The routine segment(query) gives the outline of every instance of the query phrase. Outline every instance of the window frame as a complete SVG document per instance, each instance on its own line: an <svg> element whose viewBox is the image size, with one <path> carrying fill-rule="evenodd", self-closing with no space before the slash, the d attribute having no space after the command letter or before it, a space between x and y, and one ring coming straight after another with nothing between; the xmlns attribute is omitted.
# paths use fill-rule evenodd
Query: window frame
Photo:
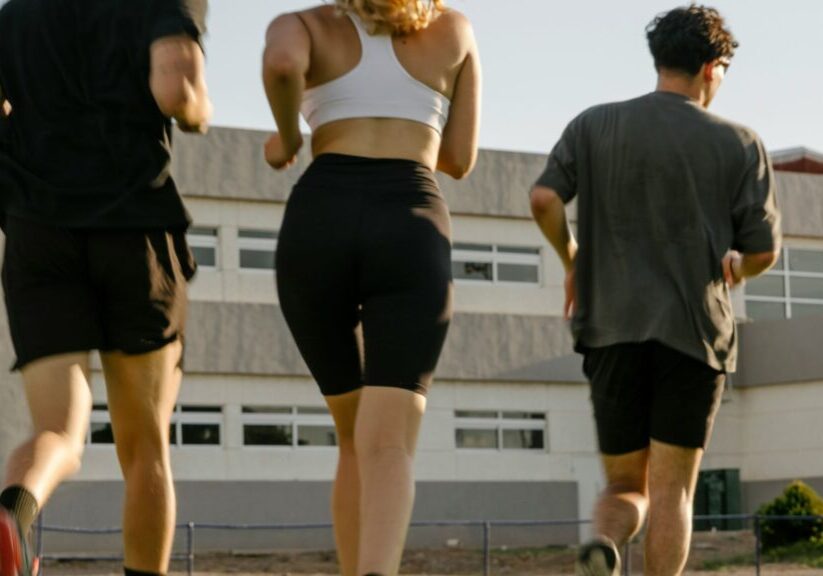
<svg viewBox="0 0 823 576"><path fill-rule="evenodd" d="M198 270L215 271L220 269L220 231L218 226L191 226L186 233L186 241L190 249L204 248L214 250L214 266L197 262ZM214 235L198 232L206 230L214 230Z"/></svg>
<svg viewBox="0 0 823 576"><path fill-rule="evenodd" d="M270 274L276 271L276 257L279 235L279 230L271 230L251 228L239 228L237 235L237 243L238 271L242 273L255 274ZM273 264L272 268L243 267L242 262L242 254L243 250L257 252L272 252L273 256ZM271 234L272 238L264 237L243 236L244 232L248 233L267 234Z"/></svg>
<svg viewBox="0 0 823 576"><path fill-rule="evenodd" d="M801 317L792 315L792 304L807 305L815 305L821 307L821 316L823 316L823 298L818 299L791 297L791 283L793 278L805 278L823 280L823 272L792 271L790 267L790 255L792 250L803 251L813 251L823 253L823 249L798 246L782 246L781 253L782 268L778 269L773 268L765 272L761 277L778 277L783 279L783 296L750 295L745 291L749 288L744 286L744 300L746 304L746 318L757 323L758 320L749 316L748 302L778 303L783 305L784 315L783 319L788 319Z"/></svg>
<svg viewBox="0 0 823 576"><path fill-rule="evenodd" d="M325 409L320 406L271 406L247 404L241 406L240 417L242 449L247 450L278 450L283 451L298 450L336 450L339 446L333 419L330 412L314 414L310 413L300 413L300 409L310 410ZM246 425L269 426L289 426L291 433L291 445L275 444L245 444L245 429ZM320 426L332 428L335 432L335 445L299 445L299 438L300 426ZM289 409L289 412L254 413L244 412L244 408L275 409Z"/></svg>
<svg viewBox="0 0 823 576"><path fill-rule="evenodd" d="M455 450L460 451L485 453L494 452L519 452L539 454L549 452L548 423L548 413L526 410L454 410L454 434ZM543 435L543 446L539 448L508 448L504 446L504 434L506 430L529 431L541 430ZM472 447L459 446L457 440L458 430L496 430L496 441L498 445L494 448ZM540 414L543 418L513 418L503 416L509 412L524 412L530 414ZM485 412L494 413L494 416L484 417L473 416L467 417L458 415L459 412Z"/></svg>
<svg viewBox="0 0 823 576"><path fill-rule="evenodd" d="M491 280L464 278L454 278L455 284L468 285L485 285L542 287L544 282L543 259L543 248L539 246L526 246L494 244L483 244L471 242L455 242L452 251L452 263L490 263L492 272ZM503 264L524 265L533 265L537 271L537 282L524 282L500 279L499 266ZM506 248L525 250L536 250L536 253L519 253L506 251ZM473 250L468 246L487 247L491 250Z"/></svg>

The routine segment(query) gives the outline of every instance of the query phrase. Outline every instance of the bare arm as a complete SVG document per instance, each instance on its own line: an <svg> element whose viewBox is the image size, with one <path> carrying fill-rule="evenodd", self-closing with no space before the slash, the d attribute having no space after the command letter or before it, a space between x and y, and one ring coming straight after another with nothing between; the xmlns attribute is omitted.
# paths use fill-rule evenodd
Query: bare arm
<svg viewBox="0 0 823 576"><path fill-rule="evenodd" d="M468 45L468 51L457 78L451 105L449 119L444 130L439 152L437 169L457 179L465 177L474 167L477 156L481 101L481 70L479 54L471 26L466 19L462 25L462 32Z"/></svg>
<svg viewBox="0 0 823 576"><path fill-rule="evenodd" d="M162 113L170 118L174 118L183 131L205 133L212 114L212 106L208 94L204 71L204 56L200 45L188 35L177 35L158 39L151 44L150 53L151 60L150 89Z"/></svg>
<svg viewBox="0 0 823 576"><path fill-rule="evenodd" d="M554 189L536 184L531 191L531 205L533 216L541 231L550 243L560 259L566 272L566 276L564 284L566 297L564 307L564 317L569 318L574 311L576 291L575 264L578 246L567 219L563 200Z"/></svg>
<svg viewBox="0 0 823 576"><path fill-rule="evenodd" d="M300 106L305 85L305 77L309 70L311 59L311 37L306 27L296 14L286 14L278 17L270 25L267 31L262 73L265 92L279 133L268 141L266 148L266 159L272 166L279 169L291 165L303 142L299 121Z"/></svg>

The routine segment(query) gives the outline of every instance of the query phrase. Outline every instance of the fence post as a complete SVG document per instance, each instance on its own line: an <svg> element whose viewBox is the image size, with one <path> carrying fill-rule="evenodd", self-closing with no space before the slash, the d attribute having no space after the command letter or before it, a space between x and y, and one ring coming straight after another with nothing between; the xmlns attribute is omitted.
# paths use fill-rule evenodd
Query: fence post
<svg viewBox="0 0 823 576"><path fill-rule="evenodd" d="M483 572L484 576L490 576L491 571L490 570L490 541L491 523L487 521L483 523L483 541L484 563Z"/></svg>
<svg viewBox="0 0 823 576"><path fill-rule="evenodd" d="M623 576L631 576L631 539L625 543L623 554Z"/></svg>
<svg viewBox="0 0 823 576"><path fill-rule="evenodd" d="M192 521L187 524L187 572L188 576L193 576L194 572L194 539L195 525Z"/></svg>
<svg viewBox="0 0 823 576"><path fill-rule="evenodd" d="M755 515L754 518L755 550L756 576L760 576L761 570L761 551L762 547L761 536L761 520L759 515Z"/></svg>
<svg viewBox="0 0 823 576"><path fill-rule="evenodd" d="M37 536L36 557L40 558L40 562L38 566L38 571L37 576L41 575L43 571L43 567L42 558L44 549L43 536L43 512L41 511L37 518L36 531Z"/></svg>

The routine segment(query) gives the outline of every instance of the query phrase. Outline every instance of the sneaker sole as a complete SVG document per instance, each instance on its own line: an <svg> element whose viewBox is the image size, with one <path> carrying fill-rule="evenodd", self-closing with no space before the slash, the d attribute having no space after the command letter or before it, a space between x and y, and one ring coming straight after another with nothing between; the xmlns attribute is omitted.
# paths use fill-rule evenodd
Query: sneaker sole
<svg viewBox="0 0 823 576"><path fill-rule="evenodd" d="M8 516L3 515L0 519L0 576L19 576L22 565L22 551L17 534L17 528L11 522Z"/></svg>

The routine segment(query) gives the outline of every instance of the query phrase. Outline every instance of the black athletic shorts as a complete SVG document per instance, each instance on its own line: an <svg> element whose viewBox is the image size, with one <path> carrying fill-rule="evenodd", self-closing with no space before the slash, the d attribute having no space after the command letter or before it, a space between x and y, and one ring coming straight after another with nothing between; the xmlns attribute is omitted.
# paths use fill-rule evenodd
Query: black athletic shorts
<svg viewBox="0 0 823 576"><path fill-rule="evenodd" d="M425 395L445 339L451 314L450 216L432 172L420 163L403 160L373 159L326 153L317 157L291 192L278 240L276 274L280 305L300 351L324 395L339 395L367 385L404 388Z"/></svg>
<svg viewBox="0 0 823 576"><path fill-rule="evenodd" d="M187 282L195 273L195 264L185 238L185 231L81 230L56 227L9 217L5 225L6 239L2 273L2 279L11 335L17 358L14 368L20 368L35 360L59 354L91 350L120 351L131 354L143 353L159 349L183 335L187 306Z"/></svg>
<svg viewBox="0 0 823 576"><path fill-rule="evenodd" d="M725 374L696 359L655 341L638 343L623 343L600 348L590 348L585 351L584 370L591 384L591 398L594 408L600 451L608 455L621 455L648 447L651 439L673 445L691 448L705 448L711 434L714 418L719 407L725 381Z"/></svg>

